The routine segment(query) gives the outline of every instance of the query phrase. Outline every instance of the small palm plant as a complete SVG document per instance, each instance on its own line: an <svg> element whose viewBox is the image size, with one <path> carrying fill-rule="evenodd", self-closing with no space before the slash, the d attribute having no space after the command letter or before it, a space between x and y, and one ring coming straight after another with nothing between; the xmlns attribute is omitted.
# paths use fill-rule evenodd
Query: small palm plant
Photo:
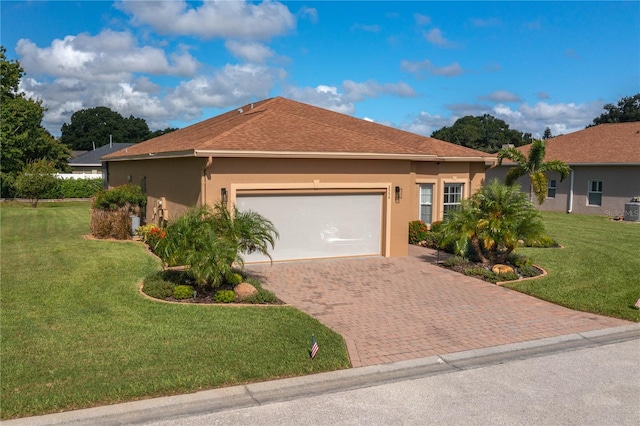
<svg viewBox="0 0 640 426"><path fill-rule="evenodd" d="M547 196L547 181L546 172L559 172L562 182L570 173L570 168L565 162L557 160L548 161L544 161L546 146L544 140L535 140L531 145L528 157L516 148L511 147L500 150L498 154L498 165L501 165L505 158L516 163L507 173L505 180L506 185L512 185L521 177L526 175L529 177L530 185L529 197L532 202L534 194L539 204L543 204Z"/></svg>
<svg viewBox="0 0 640 426"><path fill-rule="evenodd" d="M167 227L166 236L155 250L169 266L178 265L186 265L189 273L199 286L208 286L217 287L227 281L234 272L234 267L242 267L244 263L242 254L257 251L269 257L269 246L274 247L278 234L272 222L253 211L239 212L235 206L231 212L221 202L213 208L209 206L193 207L178 219Z"/></svg>
<svg viewBox="0 0 640 426"><path fill-rule="evenodd" d="M460 209L449 214L442 225L443 240L442 246L453 243L457 254L465 256L469 251L483 263L503 263L511 252L516 248L519 240L537 238L543 235L544 227L540 214L535 207L520 190L519 185L507 186L494 179L490 184L482 187L468 200L463 201Z"/></svg>

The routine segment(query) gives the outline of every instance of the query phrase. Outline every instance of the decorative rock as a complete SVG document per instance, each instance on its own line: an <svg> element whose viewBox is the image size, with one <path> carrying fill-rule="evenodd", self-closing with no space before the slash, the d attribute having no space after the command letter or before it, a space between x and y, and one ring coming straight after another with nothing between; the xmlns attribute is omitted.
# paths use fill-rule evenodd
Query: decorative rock
<svg viewBox="0 0 640 426"><path fill-rule="evenodd" d="M241 300L246 298L254 294L258 293L257 289L252 285L248 283L244 282L239 284L234 288L234 291L238 299Z"/></svg>
<svg viewBox="0 0 640 426"><path fill-rule="evenodd" d="M492 267L492 272L499 274L511 273L515 272L514 268L510 266L502 264L497 264Z"/></svg>

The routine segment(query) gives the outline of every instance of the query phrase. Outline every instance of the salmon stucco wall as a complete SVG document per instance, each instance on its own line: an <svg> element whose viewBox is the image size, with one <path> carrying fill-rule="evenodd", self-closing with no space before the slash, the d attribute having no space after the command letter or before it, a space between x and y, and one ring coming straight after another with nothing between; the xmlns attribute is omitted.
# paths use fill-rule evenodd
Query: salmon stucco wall
<svg viewBox="0 0 640 426"><path fill-rule="evenodd" d="M229 201L233 202L237 193L250 191L259 192L278 190L279 192L296 193L330 192L334 193L385 192L383 211L389 208L390 214L389 233L388 231L390 252L385 254L392 256L403 256L407 254L408 223L411 219L407 199L395 200L395 187L408 188L410 180L408 161L380 160L295 159L294 159L224 158L215 158L207 170L206 201L212 203L219 199L222 187L228 190ZM385 239L383 246L388 245Z"/></svg>
<svg viewBox="0 0 640 426"><path fill-rule="evenodd" d="M143 186L148 196L146 211L144 222L158 224L162 221L169 221L179 217L187 208L200 204L201 184L203 172L207 160L203 158L175 158L173 159L135 160L127 161L113 161L108 163L108 177L109 187L130 183Z"/></svg>
<svg viewBox="0 0 640 426"><path fill-rule="evenodd" d="M311 193L315 192L344 193L356 193L371 192L383 194L383 254L389 256L404 256L408 252L408 223L419 218L419 197L418 182L435 182L434 201L436 219L441 220L444 183L464 183L464 199L476 191L484 181L485 165L479 162L414 162L409 160L256 158L185 158L115 161L109 162L109 185L114 186L130 182L144 185L148 196L145 223L156 223L177 218L189 207L203 203L213 205L220 201L223 188L226 192L229 203L233 203L238 194L250 192Z"/></svg>

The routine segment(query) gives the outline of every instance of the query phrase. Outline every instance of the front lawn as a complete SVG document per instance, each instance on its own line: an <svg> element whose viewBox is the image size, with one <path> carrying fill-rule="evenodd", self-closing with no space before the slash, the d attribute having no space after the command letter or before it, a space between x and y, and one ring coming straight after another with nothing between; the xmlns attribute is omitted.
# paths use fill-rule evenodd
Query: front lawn
<svg viewBox="0 0 640 426"><path fill-rule="evenodd" d="M11 203L0 203L1 255L0 327L1 419L29 416L230 385L300 375L350 367L343 338L293 307L239 307L166 304L145 299L138 293L138 281L161 268L159 262L147 253L142 243L95 241L82 238L89 233L89 202L41 203L37 209ZM312 332L316 337L321 349L315 360L308 359Z"/></svg>
<svg viewBox="0 0 640 426"><path fill-rule="evenodd" d="M633 306L640 297L640 224L619 222L612 221L605 217L542 212L548 234L565 248L520 248L518 252L530 256L535 263L548 270L549 276L528 281L508 283L505 286L548 301L574 309L640 322L640 311Z"/></svg>

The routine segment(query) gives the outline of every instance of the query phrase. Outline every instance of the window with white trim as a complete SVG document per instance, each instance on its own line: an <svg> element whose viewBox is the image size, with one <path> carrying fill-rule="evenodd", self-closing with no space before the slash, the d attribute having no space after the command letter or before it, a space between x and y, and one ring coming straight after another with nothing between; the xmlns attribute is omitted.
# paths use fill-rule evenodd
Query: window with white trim
<svg viewBox="0 0 640 426"><path fill-rule="evenodd" d="M547 198L555 198L556 194L557 182L555 179L552 179L548 180L547 194Z"/></svg>
<svg viewBox="0 0 640 426"><path fill-rule="evenodd" d="M432 214L433 192L433 184L420 184L419 215L420 220L425 223L430 224L432 223Z"/></svg>
<svg viewBox="0 0 640 426"><path fill-rule="evenodd" d="M587 203L591 206L602 206L602 193L603 185L602 181L598 180L588 180L588 198Z"/></svg>
<svg viewBox="0 0 640 426"><path fill-rule="evenodd" d="M445 218L450 211L459 209L461 205L463 190L463 184L459 183L445 183L444 186L443 207L443 211Z"/></svg>

